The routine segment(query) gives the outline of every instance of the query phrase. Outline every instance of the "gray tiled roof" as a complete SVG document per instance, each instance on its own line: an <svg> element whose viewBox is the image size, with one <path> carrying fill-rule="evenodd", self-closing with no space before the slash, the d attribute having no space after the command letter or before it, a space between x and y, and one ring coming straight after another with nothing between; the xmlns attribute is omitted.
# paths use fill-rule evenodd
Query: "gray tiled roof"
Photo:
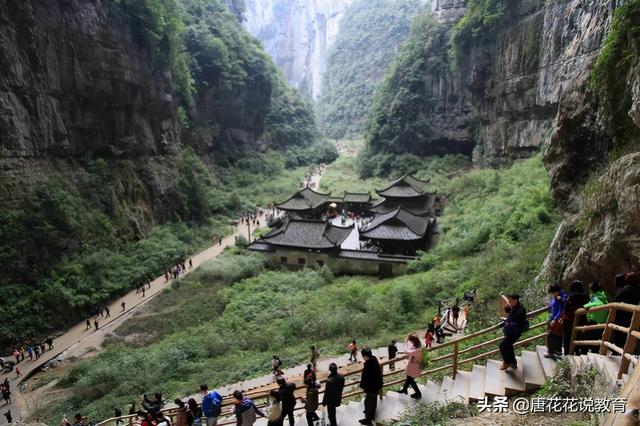
<svg viewBox="0 0 640 426"><path fill-rule="evenodd" d="M330 194L319 193L307 187L297 192L287 200L276 205L277 208L284 210L305 210L314 209L323 204L326 203L330 196Z"/></svg>
<svg viewBox="0 0 640 426"><path fill-rule="evenodd" d="M370 201L371 197L370 193L355 193L345 192L344 196L343 197L343 201L349 203L367 203Z"/></svg>
<svg viewBox="0 0 640 426"><path fill-rule="evenodd" d="M377 252L361 250L342 250L338 253L338 257L342 258L364 260L381 261L390 262L405 263L411 260L415 259L415 256L403 256L385 255Z"/></svg>
<svg viewBox="0 0 640 426"><path fill-rule="evenodd" d="M404 198L417 197L425 193L429 181L422 181L406 174L404 176L390 183L384 188L380 190L375 190L378 194L384 197L397 197Z"/></svg>
<svg viewBox="0 0 640 426"><path fill-rule="evenodd" d="M273 251L273 247L269 244L258 241L255 241L250 244L249 243L248 249L258 251Z"/></svg>
<svg viewBox="0 0 640 426"><path fill-rule="evenodd" d="M360 238L398 240L416 240L424 238L431 221L430 217L416 215L399 207L394 210L383 214L376 215L372 221L363 227L360 233Z"/></svg>
<svg viewBox="0 0 640 426"><path fill-rule="evenodd" d="M332 225L324 221L296 220L290 220L281 227L270 232L262 237L259 242L272 245L313 249L322 249L339 248L340 244L346 239L353 230L353 227L340 227Z"/></svg>
<svg viewBox="0 0 640 426"><path fill-rule="evenodd" d="M394 210L399 207L400 207L416 215L424 215L432 212L435 199L435 194L426 194L421 197L401 200L392 198L388 199L383 199L378 201L372 205L372 210L377 213L387 213Z"/></svg>

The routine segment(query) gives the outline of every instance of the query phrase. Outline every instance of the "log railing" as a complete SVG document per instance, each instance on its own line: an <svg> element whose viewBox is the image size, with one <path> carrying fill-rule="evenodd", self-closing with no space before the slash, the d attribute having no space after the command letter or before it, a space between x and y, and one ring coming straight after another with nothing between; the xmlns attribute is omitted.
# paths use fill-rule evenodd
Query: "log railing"
<svg viewBox="0 0 640 426"><path fill-rule="evenodd" d="M606 355L609 351L621 356L620 366L617 375L618 380L628 372L628 368L631 362L635 367L638 363L638 359L635 354L640 336L640 332L637 331L640 326L640 306L623 303L611 303L594 307L587 309L583 308L576 311L575 316L574 323L572 331L570 353L573 355L578 347L591 346L598 346L600 355ZM599 312L608 311L606 322L601 324L595 324L577 325L586 322L583 318L588 313ZM615 323L618 312L626 312L631 314L629 326L623 326ZM625 342L623 347L619 347L612 340L615 332L623 333L625 336ZM599 339L594 339L584 340L580 334L586 333L603 330Z"/></svg>
<svg viewBox="0 0 640 426"><path fill-rule="evenodd" d="M501 325L497 324L464 336L427 349L431 352L449 349L449 353L430 359L430 364L438 363L449 360L450 362L422 372L422 376L430 375L451 370L452 378L456 377L458 366L489 358L499 353L498 348L479 353L473 354L489 346L496 345L503 337L494 337L487 340L489 335L500 330ZM405 382L404 369L389 370L389 364L398 363L407 359L405 354L392 359L386 359L379 362L385 382L382 387L386 388ZM246 397L253 399L259 409L268 407L269 392L277 387L276 383L243 392ZM359 388L352 390L346 389L359 385L361 381L356 377L362 373L362 366L345 373L345 391L343 395L344 399L360 395L364 392ZM233 412L233 399L230 394L224 397L222 405L223 409L218 421L218 426L232 425L236 423ZM136 421L136 414L126 416L110 418L99 423L95 426L133 425ZM514 347L520 347L528 345L545 338L546 332L544 331L514 343ZM177 411L176 407L162 410L164 414L174 422ZM547 311L547 306L528 313L527 318L532 319ZM529 331L543 328L546 324L545 319L530 326ZM307 387L301 384L297 389L298 393ZM471 343L472 340L481 338L484 340L478 343ZM297 404L296 410L305 409L301 404ZM325 389L320 388L320 402ZM460 349L465 343L470 345L464 349ZM325 383L327 379L320 379L321 384ZM298 401L304 396L297 396ZM464 359L464 355L470 355Z"/></svg>

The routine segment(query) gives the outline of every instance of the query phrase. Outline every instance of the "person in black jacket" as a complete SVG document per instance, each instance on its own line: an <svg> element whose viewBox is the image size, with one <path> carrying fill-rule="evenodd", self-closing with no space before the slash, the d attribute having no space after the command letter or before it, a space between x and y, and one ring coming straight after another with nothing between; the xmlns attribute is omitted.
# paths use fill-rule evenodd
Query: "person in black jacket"
<svg viewBox="0 0 640 426"><path fill-rule="evenodd" d="M152 400L149 399L146 394L143 397L142 405L145 410L150 414L155 415L160 412L164 405L164 401L162 399L162 393L155 393Z"/></svg>
<svg viewBox="0 0 640 426"><path fill-rule="evenodd" d="M378 360L372 353L370 349L366 348L360 352L365 362L364 362L360 386L364 390L365 394L364 406L365 408L365 418L358 421L364 425L371 425L374 419L377 406L377 397L383 385L383 381L382 372Z"/></svg>
<svg viewBox="0 0 640 426"><path fill-rule="evenodd" d="M526 326L526 310L520 302L520 296L516 294L507 295L508 305L504 308L508 311L508 315L504 322L504 330L503 328L504 337L499 346L500 351L503 359L501 370L506 370L509 368L517 369L517 363L513 345L520 337Z"/></svg>
<svg viewBox="0 0 640 426"><path fill-rule="evenodd" d="M338 368L335 363L331 363L329 366L330 373L326 382L324 395L322 403L323 406L327 407L327 410L330 426L337 426L336 417L336 408L341 405L342 395L344 387L345 381L344 377L338 373Z"/></svg>
<svg viewBox="0 0 640 426"><path fill-rule="evenodd" d="M281 419L284 423L284 419L288 416L288 419L290 426L294 426L294 410L296 403L296 399L294 393L297 386L293 383L287 383L284 378L280 378L276 381L279 386L279 390L278 390L282 406L282 414Z"/></svg>
<svg viewBox="0 0 640 426"><path fill-rule="evenodd" d="M640 304L640 275L633 273L626 274L618 274L616 277L616 286L618 290L613 301L635 305ZM630 327L632 313L621 310L616 311L615 324L625 327ZM626 342L627 334L619 331L614 331L614 344L623 349Z"/></svg>
<svg viewBox="0 0 640 426"><path fill-rule="evenodd" d="M565 308L563 312L563 340L564 354L565 356L570 354L571 337L575 319L575 314L576 310L581 308L590 301L590 299L585 290L583 283L579 280L575 280L570 284L568 297L567 298ZM586 318L582 315L579 320L578 326L584 325ZM581 351L580 347L576 347L575 351L578 355Z"/></svg>

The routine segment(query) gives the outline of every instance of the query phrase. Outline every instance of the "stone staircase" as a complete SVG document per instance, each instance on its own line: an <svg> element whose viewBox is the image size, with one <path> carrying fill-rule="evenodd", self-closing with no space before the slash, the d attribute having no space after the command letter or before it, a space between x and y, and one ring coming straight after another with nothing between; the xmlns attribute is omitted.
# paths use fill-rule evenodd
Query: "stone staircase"
<svg viewBox="0 0 640 426"><path fill-rule="evenodd" d="M535 351L523 351L518 358L518 368L507 372L499 370L501 362L489 359L485 365L473 365L470 371L459 370L455 379L445 376L441 383L430 381L419 385L422 395L421 403L439 402L444 403L455 401L466 403L471 403L487 397L502 396L511 396L540 388L548 378L554 375L557 361L543 357L547 348L538 345ZM621 356L606 356L590 353L586 355L567 356L567 360L574 373L584 366L595 366L613 383L625 384L632 373L632 366L619 382L616 378L620 364ZM409 396L393 391L387 391L382 401L378 401L376 416L376 423L386 424L398 419L405 411L418 401ZM359 426L358 420L363 418L363 400L347 402L337 409L337 421L340 426ZM306 426L307 422L302 411L296 411L297 415L296 426ZM265 426L268 422L264 419L259 419L255 426Z"/></svg>
<svg viewBox="0 0 640 426"><path fill-rule="evenodd" d="M240 390L244 392L257 392L265 388L275 387L275 380L273 375L270 374L247 380L235 383L221 387L217 389L220 394L225 395L230 395L236 390ZM349 362L349 355L346 354L336 357L320 359L317 363L318 378L325 378L328 374L328 368L331 363L335 363L341 371L347 367L362 365L362 360L360 354L358 354L359 363L353 363ZM457 329L445 320L443 323L443 329L446 334L445 341L455 340L464 336L464 328L466 325L466 319L462 314ZM306 363L285 369L285 373L286 379L297 383L302 381L302 375L306 369ZM373 354L381 361L388 360L388 350L386 346L372 349ZM400 352L398 358L406 351L404 342L397 342L396 345ZM424 344L424 338L425 330L423 329L415 332ZM406 361L402 360L397 362L395 368L400 369L404 369ZM432 346L437 347L438 345L434 339ZM447 318L446 311L443 318Z"/></svg>

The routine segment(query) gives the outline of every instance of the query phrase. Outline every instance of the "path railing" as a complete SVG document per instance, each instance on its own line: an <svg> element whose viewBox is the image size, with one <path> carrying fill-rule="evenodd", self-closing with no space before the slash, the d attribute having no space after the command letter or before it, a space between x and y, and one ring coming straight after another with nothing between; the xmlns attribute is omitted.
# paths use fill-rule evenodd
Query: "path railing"
<svg viewBox="0 0 640 426"><path fill-rule="evenodd" d="M617 375L617 379L621 379L623 374L627 373L630 363L634 363L634 369L638 363L638 358L634 355L636 351L640 337L640 333L638 330L640 326L640 306L623 303L611 303L594 307L587 309L583 308L576 311L572 332L571 341L570 353L574 354L577 347L586 346L595 346L599 347L599 355L607 355L608 351L621 356L620 366ZM577 325L584 323L583 317L588 313L599 312L608 311L606 322L601 324L597 324ZM621 312L631 313L629 326L622 326L615 323L616 317ZM603 330L599 339L582 340L578 340L580 334L591 331L598 331ZM619 347L612 340L615 332L623 333L625 336L625 342L623 347Z"/></svg>
<svg viewBox="0 0 640 426"><path fill-rule="evenodd" d="M428 349L429 352L439 352L445 349L448 353L431 358L429 362L433 368L422 372L421 377L450 371L454 379L460 366L489 358L499 353L498 349L487 349L488 346L496 346L503 336L494 336L501 330L501 325L497 324L459 338ZM400 363L407 359L407 355L401 355L393 359L385 359L380 361L384 382L383 389L402 383L405 379L403 368L391 370L390 364ZM363 390L359 388L362 365L343 373L345 380L345 389L343 395L343 400L363 394ZM529 329L523 339L515 343L513 347L522 347L544 339L546 335L546 318L530 325ZM268 408L269 391L277 388L277 384L273 384L242 392L245 396L253 400L259 409ZM226 395L223 400L222 407L222 413L218 420L218 426L232 425L236 423L233 412L234 405L232 395ZM136 420L136 415L110 418L101 422L95 426L115 426L116 422L127 425L133 425ZM536 319L542 314L548 311L547 306L528 313L527 318L531 320ZM304 397L303 392L307 389L303 383L296 388L296 397L300 402ZM170 408L162 411L173 422L177 413L177 408ZM304 409L303 404L296 404L296 411ZM324 387L319 390L321 402ZM318 381L323 385L327 379L323 378Z"/></svg>

